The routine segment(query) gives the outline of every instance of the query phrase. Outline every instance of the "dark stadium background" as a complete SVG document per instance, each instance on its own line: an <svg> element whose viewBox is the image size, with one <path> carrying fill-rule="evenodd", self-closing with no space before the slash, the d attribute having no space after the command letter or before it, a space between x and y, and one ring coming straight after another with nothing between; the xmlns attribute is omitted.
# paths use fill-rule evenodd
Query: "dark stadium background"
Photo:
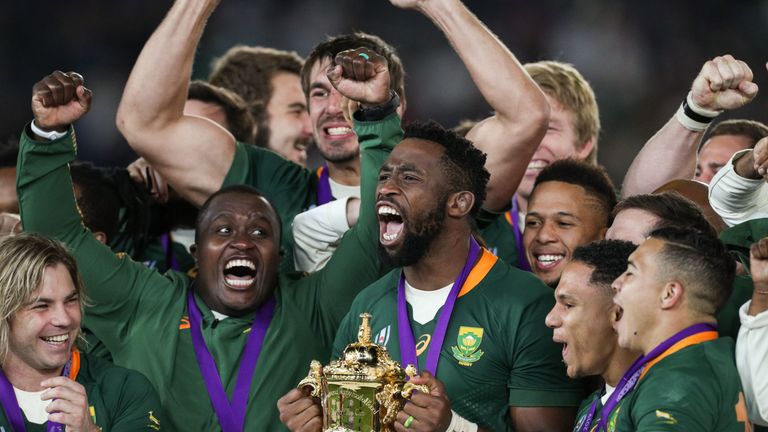
<svg viewBox="0 0 768 432"><path fill-rule="evenodd" d="M552 58L573 63L586 76L596 90L603 126L598 157L618 183L641 144L673 114L705 59L728 52L750 64L763 91L752 104L727 116L768 121L768 73L764 67L768 57L768 1L639 1L587 0L565 1L474 0L465 2L510 48L522 62ZM92 112L78 125L80 158L105 165L125 164L135 157L114 127L115 112L126 78L141 47L171 5L170 1L127 1L78 0L66 1L5 1L0 14L0 140L17 136L23 124L30 119L29 100L32 83L55 69L81 71L96 96ZM198 52L194 77L205 78L211 60L235 43L258 44L297 51L302 57L324 36L358 29L380 35L398 48L408 73L407 87L409 102L408 118L433 118L450 127L461 119L483 117L489 110L441 33L418 12L399 10L383 0L223 0L209 23Z"/></svg>

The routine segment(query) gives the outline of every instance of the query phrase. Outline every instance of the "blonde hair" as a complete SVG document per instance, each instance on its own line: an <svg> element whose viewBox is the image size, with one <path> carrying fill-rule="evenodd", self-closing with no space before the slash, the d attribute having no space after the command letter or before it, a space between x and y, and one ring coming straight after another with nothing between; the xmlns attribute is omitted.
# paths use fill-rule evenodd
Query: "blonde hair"
<svg viewBox="0 0 768 432"><path fill-rule="evenodd" d="M590 138L594 138L594 146L586 160L594 164L597 162L597 140L600 129L599 112L594 92L590 85L582 75L572 65L555 61L541 61L524 65L526 70L532 78L545 93L554 99L565 109L573 113L575 121L576 143L576 148L581 149Z"/></svg>
<svg viewBox="0 0 768 432"><path fill-rule="evenodd" d="M60 242L35 234L23 233L15 236L10 236L0 240L0 365L4 364L9 350L10 322L13 315L25 305L29 303L32 297L40 288L46 268L60 264L64 265L71 277L80 303L81 313L86 300L82 281L78 272L75 259Z"/></svg>

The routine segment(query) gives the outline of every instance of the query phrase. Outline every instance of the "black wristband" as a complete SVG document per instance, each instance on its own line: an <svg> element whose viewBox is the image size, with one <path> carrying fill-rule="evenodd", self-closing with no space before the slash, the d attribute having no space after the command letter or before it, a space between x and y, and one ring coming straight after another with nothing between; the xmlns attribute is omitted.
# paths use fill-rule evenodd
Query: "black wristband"
<svg viewBox="0 0 768 432"><path fill-rule="evenodd" d="M390 90L390 99L387 103L367 108L363 108L362 106L355 111L353 115L356 121L378 121L383 119L396 111L400 104L400 99L398 95L394 90Z"/></svg>
<svg viewBox="0 0 768 432"><path fill-rule="evenodd" d="M707 124L711 123L714 119L713 117L709 117L696 113L689 105L686 97L683 101L682 105L684 114L689 118L697 122Z"/></svg>

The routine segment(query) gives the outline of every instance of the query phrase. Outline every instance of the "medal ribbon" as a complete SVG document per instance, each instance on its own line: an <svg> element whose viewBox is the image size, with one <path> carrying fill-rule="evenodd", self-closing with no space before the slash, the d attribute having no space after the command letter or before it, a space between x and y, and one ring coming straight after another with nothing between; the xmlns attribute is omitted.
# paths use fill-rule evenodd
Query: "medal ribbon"
<svg viewBox="0 0 768 432"><path fill-rule="evenodd" d="M3 410L10 423L13 432L25 432L25 424L23 412L19 405L12 385L2 370L0 370L0 401ZM73 348L69 358L65 364L62 370L61 376L66 376L72 380L76 379L80 366L80 355L77 349ZM48 421L46 427L46 432L64 432L65 428L62 424Z"/></svg>
<svg viewBox="0 0 768 432"><path fill-rule="evenodd" d="M165 254L166 260L166 264L168 269L176 270L180 270L180 266L175 256L173 248L173 244L171 239L170 232L166 232L161 236L161 240Z"/></svg>
<svg viewBox="0 0 768 432"><path fill-rule="evenodd" d="M273 316L275 305L275 297L270 297L256 312L249 336L243 351L237 373L237 379L230 404L217 369L215 362L206 345L201 331L202 315L194 299L193 291L189 289L188 296L188 304L190 327L195 356L212 404L223 432L240 432L244 430L244 425L248 398L252 379L264 340L265 335Z"/></svg>
<svg viewBox="0 0 768 432"><path fill-rule="evenodd" d="M322 164L324 165L317 170L318 181L317 192L317 205L319 206L325 204L334 200L331 189L329 178L328 168L326 164Z"/></svg>
<svg viewBox="0 0 768 432"><path fill-rule="evenodd" d="M686 328L674 335L657 346L646 355L639 357L624 374L613 393L606 402L602 409L597 431L607 431L607 422L611 412L626 395L632 391L645 372L663 358L685 347L717 338L717 330L715 325L703 323L699 323ZM595 414L597 406L596 401L591 408L587 418L582 427L582 431L589 427Z"/></svg>
<svg viewBox="0 0 768 432"><path fill-rule="evenodd" d="M525 250L522 238L522 232L519 225L519 207L516 194L512 198L512 206L511 210L507 212L506 217L508 221L512 226L513 232L514 233L518 259L518 267L525 271L532 271L525 255Z"/></svg>
<svg viewBox="0 0 768 432"><path fill-rule="evenodd" d="M430 342L427 358L424 370L436 375L439 357L450 319L458 295L463 285L474 265L481 250L475 239L470 236L470 246L467 261L455 281L443 306ZM398 329L400 344L401 360L404 367L411 363L418 368L418 363L413 332L411 326L405 298L405 278L402 272L398 286Z"/></svg>

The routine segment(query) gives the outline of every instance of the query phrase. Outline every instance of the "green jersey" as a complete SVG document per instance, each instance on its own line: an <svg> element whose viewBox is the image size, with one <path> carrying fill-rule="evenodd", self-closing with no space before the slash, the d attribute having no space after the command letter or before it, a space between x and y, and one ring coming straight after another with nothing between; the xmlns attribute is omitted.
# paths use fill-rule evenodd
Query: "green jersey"
<svg viewBox="0 0 768 432"><path fill-rule="evenodd" d="M296 215L315 205L316 201L318 178L316 173L300 166L272 151L252 145L238 142L232 164L221 187L240 184L246 184L254 187L264 194L276 210L282 220L282 239L281 244L284 251L281 269L285 271L294 271L293 242L291 223Z"/></svg>
<svg viewBox="0 0 768 432"><path fill-rule="evenodd" d="M686 347L663 358L646 371L634 390L626 396L612 412L608 420L608 432L654 431L741 432L746 431L747 412L734 357L734 344L731 338L719 338Z"/></svg>
<svg viewBox="0 0 768 432"><path fill-rule="evenodd" d="M591 410L592 404L597 400L601 399L604 391L604 389L599 389L591 394L589 397L584 400L579 408L576 418L576 421L574 427L573 432L580 432ZM602 409L602 403L598 402L592 421L588 430L591 432L595 432L600 419L600 413Z"/></svg>
<svg viewBox="0 0 768 432"><path fill-rule="evenodd" d="M165 422L161 414L161 406L159 398L149 381L140 373L113 365L103 360L80 353L79 358L79 369L75 380L85 388L91 417L95 424L103 430L112 432L157 431L165 428ZM25 417L25 428L27 432L45 432L47 423L41 424L30 423ZM0 409L0 431L13 431L5 412Z"/></svg>
<svg viewBox="0 0 768 432"><path fill-rule="evenodd" d="M65 138L47 143L34 142L25 132L21 139L17 183L22 219L26 230L50 236L66 243L75 255L87 289L90 302L84 317L84 323L112 354L116 364L135 369L145 374L158 390L170 430L220 430L194 354L187 311L187 294L193 283L188 275L172 271L161 274L122 255L116 255L96 240L82 225L73 197L67 165L75 155L74 133L72 129ZM325 269L306 277L300 274L280 274L275 292L276 304L273 318L266 334L250 389L245 430L283 430L275 402L305 377L312 359L327 361L337 328L356 294L383 274L377 255L378 227L373 203L379 168L402 135L397 116L393 114L381 121L358 123L356 128L360 141L362 170L361 209L358 224L347 233ZM255 314L218 320L201 300L195 297L202 314L201 332L214 359L225 391L231 397L242 352Z"/></svg>
<svg viewBox="0 0 768 432"><path fill-rule="evenodd" d="M729 250L745 268L749 269L749 250L752 244L767 236L768 236L768 219L753 219L722 231L719 237ZM747 275L737 275L734 281L731 295L721 309L717 316L718 326L718 332L722 335L737 339L740 326L739 309L742 305L752 298L753 291L752 278Z"/></svg>
<svg viewBox="0 0 768 432"><path fill-rule="evenodd" d="M552 331L545 326L544 319L553 305L552 291L531 274L510 267L485 250L482 257L474 267L456 301L441 351L436 375L445 385L453 410L463 417L481 426L496 431L509 430L508 407L577 406L584 395L581 383L567 378L558 346L552 341ZM371 328L375 343L385 346L395 360L400 360L397 313L397 290L401 269L396 269L364 290L355 300L337 335L334 345L334 357L338 357L348 343L356 341L360 313L372 313ZM423 325L413 320L412 308L408 305L420 370L424 367L430 342L439 314L429 322Z"/></svg>
<svg viewBox="0 0 768 432"><path fill-rule="evenodd" d="M478 218L478 223L481 228L480 233L490 251L505 262L511 265L519 268L521 255L525 251L518 251L516 240L514 232L515 227L510 223L510 213L506 212L502 215L500 215L486 211L481 211L481 214ZM492 215L495 217L486 221L484 218Z"/></svg>

